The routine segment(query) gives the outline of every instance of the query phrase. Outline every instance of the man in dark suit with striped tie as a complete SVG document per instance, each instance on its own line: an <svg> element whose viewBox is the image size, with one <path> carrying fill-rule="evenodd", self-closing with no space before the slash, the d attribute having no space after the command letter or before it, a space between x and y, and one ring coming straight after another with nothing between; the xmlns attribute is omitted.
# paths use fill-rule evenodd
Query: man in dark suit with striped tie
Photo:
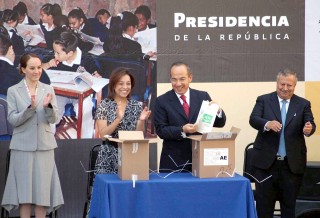
<svg viewBox="0 0 320 218"><path fill-rule="evenodd" d="M257 179L255 183L256 187L256 191L255 196L257 212L259 218L272 218L276 200L280 200L281 217L290 218L295 218L295 204L303 176L306 165L306 154L307 150L305 140L305 136L310 137L315 131L316 127L311 109L311 105L309 101L294 94L295 87L297 83L297 76L295 72L289 69L284 69L279 72L277 78L277 85L276 92L264 95L258 97L250 117L250 125L258 131L258 133L254 143L252 164L254 168L253 176Z"/></svg>
<svg viewBox="0 0 320 218"><path fill-rule="evenodd" d="M176 62L171 65L170 72L170 79L173 89L160 96L156 99L153 111L153 119L157 134L163 141L163 145L160 162L160 172L170 172L174 171L179 172L191 172L192 166L192 141L185 136L195 134L199 134L196 130L198 125L194 125L196 121L203 100L211 102L211 98L207 92L197 90L189 88L189 84L192 80L192 73L189 66L185 63L181 62ZM213 126L216 127L223 127L226 121L226 117L222 109L220 107Z"/></svg>

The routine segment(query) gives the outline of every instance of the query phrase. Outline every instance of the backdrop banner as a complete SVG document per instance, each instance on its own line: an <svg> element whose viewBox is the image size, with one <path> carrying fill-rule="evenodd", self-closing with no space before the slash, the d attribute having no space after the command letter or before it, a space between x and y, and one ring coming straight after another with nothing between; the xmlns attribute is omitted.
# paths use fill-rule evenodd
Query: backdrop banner
<svg viewBox="0 0 320 218"><path fill-rule="evenodd" d="M193 82L257 82L274 81L276 73L283 67L289 67L300 73L304 72L305 22L305 1L297 0L285 0L281 1L275 0L259 0L255 1L245 0L238 2L231 0L204 0L200 1L186 0L162 0L157 2L158 50L158 82L168 82L168 71L172 62L180 60L189 63L194 75ZM304 81L305 75L299 74L299 80Z"/></svg>

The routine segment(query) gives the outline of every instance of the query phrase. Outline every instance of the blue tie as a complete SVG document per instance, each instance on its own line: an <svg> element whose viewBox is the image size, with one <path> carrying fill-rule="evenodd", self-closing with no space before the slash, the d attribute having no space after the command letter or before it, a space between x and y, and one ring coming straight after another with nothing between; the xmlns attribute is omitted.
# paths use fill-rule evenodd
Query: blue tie
<svg viewBox="0 0 320 218"><path fill-rule="evenodd" d="M284 131L286 119L286 105L287 101L286 100L282 100L281 114L282 122L282 128L280 138L280 142L279 146L278 153L281 157L285 157L286 155L285 141L284 136Z"/></svg>

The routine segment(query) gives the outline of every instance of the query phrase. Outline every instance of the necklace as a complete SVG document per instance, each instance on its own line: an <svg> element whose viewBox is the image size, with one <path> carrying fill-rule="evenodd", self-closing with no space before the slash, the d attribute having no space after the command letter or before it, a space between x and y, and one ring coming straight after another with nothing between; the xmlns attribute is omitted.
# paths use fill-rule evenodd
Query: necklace
<svg viewBox="0 0 320 218"><path fill-rule="evenodd" d="M28 94L31 100L31 94L25 79L24 78L24 83L26 87ZM37 82L35 92L35 96L37 96L38 84Z"/></svg>

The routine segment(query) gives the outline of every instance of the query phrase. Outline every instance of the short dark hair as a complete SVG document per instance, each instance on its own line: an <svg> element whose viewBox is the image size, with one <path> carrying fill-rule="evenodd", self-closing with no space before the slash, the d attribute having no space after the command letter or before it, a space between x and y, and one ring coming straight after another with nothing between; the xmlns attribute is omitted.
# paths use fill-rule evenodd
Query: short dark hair
<svg viewBox="0 0 320 218"><path fill-rule="evenodd" d="M131 26L136 27L137 27L139 23L138 19L133 13L128 11L124 11L123 13L122 11L122 22L121 20L122 30L125 31Z"/></svg>
<svg viewBox="0 0 320 218"><path fill-rule="evenodd" d="M41 62L41 59L36 54L32 53L25 53L25 55L24 53L20 59L20 64L19 73L23 75L22 68L26 68L27 66L27 62L32 58L38 58Z"/></svg>
<svg viewBox="0 0 320 218"><path fill-rule="evenodd" d="M63 15L62 14L62 10L60 6L61 5L54 3L56 4L45 3L47 4L44 4L41 8L41 9L44 13L48 15L52 15L53 19L54 18L57 16Z"/></svg>
<svg viewBox="0 0 320 218"><path fill-rule="evenodd" d="M55 39L53 43L61 46L63 51L66 51L64 52L69 53L71 51L75 52L78 46L78 37L73 33L69 31L65 31L64 33L63 31L57 39Z"/></svg>
<svg viewBox="0 0 320 218"><path fill-rule="evenodd" d="M3 22L7 22L12 20L13 21L18 21L18 19L19 17L17 12L10 9L6 9L3 11L3 15L2 18Z"/></svg>
<svg viewBox="0 0 320 218"><path fill-rule="evenodd" d="M108 10L104 9L100 9L100 11L99 9L95 15L96 18L100 15L108 14L108 16L111 16L110 12Z"/></svg>
<svg viewBox="0 0 320 218"><path fill-rule="evenodd" d="M17 12L19 16L26 15L28 14L28 12L26 4L23 2L19 1L13 8L14 9L12 10Z"/></svg>
<svg viewBox="0 0 320 218"><path fill-rule="evenodd" d="M66 26L67 28L68 24L68 20L67 16L62 14L63 15L56 16L53 21L53 24L57 27L61 27Z"/></svg>
<svg viewBox="0 0 320 218"><path fill-rule="evenodd" d="M170 67L169 74L171 79L171 72L172 68L178 66L182 66L182 65L186 67L187 69L188 75L191 76L192 74L192 72L190 66L186 63L182 61L177 61L173 63L172 63Z"/></svg>
<svg viewBox="0 0 320 218"><path fill-rule="evenodd" d="M87 21L87 19L82 9L78 7L72 10L68 13L68 18L75 18L79 20L82 18L84 23L88 22Z"/></svg>
<svg viewBox="0 0 320 218"><path fill-rule="evenodd" d="M10 47L11 45L12 47L12 43L10 39L7 35L1 33L0 36L0 56L5 56L7 54Z"/></svg>
<svg viewBox="0 0 320 218"><path fill-rule="evenodd" d="M115 69L114 69L111 74L109 80L108 90L108 94L107 98L110 99L114 99L115 97L115 87L120 80L123 76L127 75L130 77L131 85L131 91L127 97L129 99L131 96L132 89L133 89L135 84L135 80L132 74L131 73L129 68L119 67Z"/></svg>
<svg viewBox="0 0 320 218"><path fill-rule="evenodd" d="M148 21L151 17L151 12L149 7L145 5L140 5L136 10L134 13L135 14L142 14Z"/></svg>

